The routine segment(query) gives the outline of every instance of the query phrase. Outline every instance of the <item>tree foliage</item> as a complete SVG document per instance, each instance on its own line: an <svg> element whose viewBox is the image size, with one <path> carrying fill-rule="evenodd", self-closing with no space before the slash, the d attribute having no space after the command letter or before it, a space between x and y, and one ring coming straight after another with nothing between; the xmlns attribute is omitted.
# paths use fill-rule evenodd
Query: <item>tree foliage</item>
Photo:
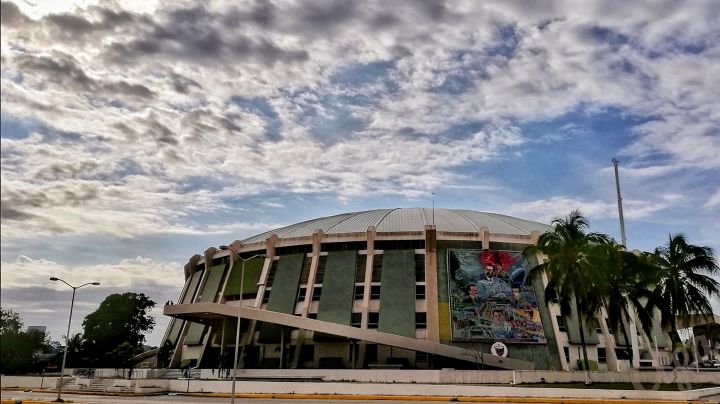
<svg viewBox="0 0 720 404"><path fill-rule="evenodd" d="M48 344L47 337L45 333L35 330L22 331L23 323L18 313L9 309L0 309L0 372L5 373L23 373L41 370L42 366L39 356L45 349Z"/></svg>
<svg viewBox="0 0 720 404"><path fill-rule="evenodd" d="M615 333L622 332L626 341L630 340L625 325L636 318L645 335L650 335L656 311L660 311L661 323L669 333L671 340L677 344L677 316L712 315L710 300L713 296L720 296L720 284L714 277L720 276L720 269L711 248L689 244L683 234L670 235L667 245L656 248L654 252L630 252L606 235L588 232L588 221L577 211L573 211L566 217L553 220L553 230L540 235L537 245L525 248L524 255L545 255L545 261L532 269L530 278L544 273L548 277L545 292L546 301L557 300L564 316L570 316L573 311L579 315L580 323L592 321L603 306L607 312L609 329ZM586 370L588 366L583 327L579 326L579 331Z"/></svg>
<svg viewBox="0 0 720 404"><path fill-rule="evenodd" d="M661 321L664 327L669 330L669 336L676 345L679 341L677 333L677 316L701 315L713 315L710 299L713 296L720 296L720 284L712 277L720 275L720 271L713 250L709 247L691 245L683 234L669 235L668 243L655 249L651 259L656 271L656 287L653 292L652 299L647 303L648 310L659 309L661 314Z"/></svg>
<svg viewBox="0 0 720 404"><path fill-rule="evenodd" d="M128 367L129 359L133 356L141 352L145 338L144 334L152 330L155 324L154 318L149 315L149 311L156 303L142 293L135 293L127 292L122 294L113 294L109 296L102 302L97 310L87 316L83 322L83 352L93 366L120 367Z"/></svg>
<svg viewBox="0 0 720 404"><path fill-rule="evenodd" d="M594 268L592 259L596 246L607 242L607 236L601 234L587 232L589 226L587 220L576 210L570 213L567 217L555 219L552 223L554 227L552 231L546 232L539 237L537 245L529 247L523 253L527 255L545 254L547 258L544 262L531 269L531 278L543 273L547 274L548 280L545 291L546 301L557 300L564 316L569 317L574 311L578 316L579 320L578 325L583 354L584 368L589 370L589 364L586 346L584 330L582 326L582 322L590 322L598 313L602 305L602 299L595 287L597 280L597 274Z"/></svg>

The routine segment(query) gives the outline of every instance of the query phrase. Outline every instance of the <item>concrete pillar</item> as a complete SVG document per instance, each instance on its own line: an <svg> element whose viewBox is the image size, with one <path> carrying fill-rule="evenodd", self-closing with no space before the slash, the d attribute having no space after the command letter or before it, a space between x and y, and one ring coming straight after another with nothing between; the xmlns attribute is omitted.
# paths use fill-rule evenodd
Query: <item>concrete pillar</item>
<svg viewBox="0 0 720 404"><path fill-rule="evenodd" d="M376 231L374 226L369 226L366 233L366 262L364 283L363 292L363 299L361 307L361 328L366 329L368 328L370 293L372 278L374 255L374 244L376 236ZM366 341L360 341L356 362L361 365L365 363L366 353Z"/></svg>
<svg viewBox="0 0 720 404"><path fill-rule="evenodd" d="M425 232L425 290L427 313L427 335L427 339L434 342L440 342L439 331L438 285L437 272L437 233L435 225L426 225L424 230Z"/></svg>
<svg viewBox="0 0 720 404"><path fill-rule="evenodd" d="M490 247L490 233L488 228L483 226L484 227L481 227L479 232L481 240L482 240L482 249L489 249Z"/></svg>
<svg viewBox="0 0 720 404"><path fill-rule="evenodd" d="M262 304L263 299L265 292L266 284L276 253L276 246L279 240L278 236L272 233L266 240L266 256L260 278L258 284L258 290L254 306L255 308L259 308ZM240 344L247 345L252 341L257 321L253 320L250 323L249 331Z"/></svg>
<svg viewBox="0 0 720 404"><path fill-rule="evenodd" d="M311 264L306 288L306 292L301 311L301 317L305 318L308 317L309 312L312 301L312 296L314 292L314 286L321 253L321 247L324 234L321 229L317 229L312 236L312 247ZM297 334L296 349L290 367L293 368L297 368L300 356L300 352L305 339L305 338L309 337L307 330L300 329Z"/></svg>
<svg viewBox="0 0 720 404"><path fill-rule="evenodd" d="M309 312L310 306L312 303L312 295L314 292L314 286L321 253L321 246L324 235L322 230L318 229L312 234L312 251L311 264L308 278L308 282L305 297L301 314L302 317L307 317Z"/></svg>
<svg viewBox="0 0 720 404"><path fill-rule="evenodd" d="M197 270L197 266L199 261L202 257L202 256L195 254L189 259L187 264L184 267L184 272L185 280L186 280L191 277L193 273Z"/></svg>

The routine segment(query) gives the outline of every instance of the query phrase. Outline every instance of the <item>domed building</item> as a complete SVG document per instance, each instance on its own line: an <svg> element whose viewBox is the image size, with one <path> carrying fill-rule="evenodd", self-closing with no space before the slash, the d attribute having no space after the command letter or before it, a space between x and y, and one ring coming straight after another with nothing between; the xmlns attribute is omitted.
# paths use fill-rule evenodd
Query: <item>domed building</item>
<svg viewBox="0 0 720 404"><path fill-rule="evenodd" d="M185 285L175 305L165 306L165 314L173 317L164 337L158 360L165 366L177 367L182 364L205 368L231 368L236 338L242 353L238 366L242 368L396 368L437 369L441 368L496 369L575 369L580 356L577 317L562 317L557 304L544 300L542 279L528 279L527 273L542 257L524 257L521 252L551 226L500 214L454 209L399 208L347 213L310 220L281 228L194 255L185 266ZM603 317L597 323L584 325L590 360L598 369L619 369L633 351L636 364L660 365L662 359L655 344L631 331L630 342L609 333Z"/></svg>

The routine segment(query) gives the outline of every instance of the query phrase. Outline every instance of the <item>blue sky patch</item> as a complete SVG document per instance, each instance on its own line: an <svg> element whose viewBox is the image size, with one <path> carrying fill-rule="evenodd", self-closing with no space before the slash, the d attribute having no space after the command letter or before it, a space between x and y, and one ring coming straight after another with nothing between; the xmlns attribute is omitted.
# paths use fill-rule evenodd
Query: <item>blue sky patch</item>
<svg viewBox="0 0 720 404"><path fill-rule="evenodd" d="M282 124L278 114L268 102L268 101L262 98L249 98L238 96L231 97L231 102L236 104L247 112L255 114L265 120L266 124L266 130L265 134L268 140L277 141L281 139L281 134Z"/></svg>

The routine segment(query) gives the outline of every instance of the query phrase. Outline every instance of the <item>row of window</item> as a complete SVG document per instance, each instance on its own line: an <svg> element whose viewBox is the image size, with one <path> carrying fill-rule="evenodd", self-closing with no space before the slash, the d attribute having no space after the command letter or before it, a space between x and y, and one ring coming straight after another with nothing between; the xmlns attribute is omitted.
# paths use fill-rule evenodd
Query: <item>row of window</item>
<svg viewBox="0 0 720 404"><path fill-rule="evenodd" d="M354 299L359 301L363 299L365 289L364 285L356 285L354 291ZM370 299L380 299L381 285L372 285L370 289ZM416 285L416 299L421 300L426 298L426 285ZM307 294L307 288L304 286L300 286L296 300L297 303L304 301ZM319 301L322 291L322 285L316 285L313 289L312 301ZM267 287L263 297L263 303L268 303L272 287ZM255 293L247 293L242 296L246 299L254 298L258 295ZM228 300L238 300L229 298Z"/></svg>
<svg viewBox="0 0 720 404"><path fill-rule="evenodd" d="M426 329L427 325L427 314L424 312L415 313L415 319L416 329ZM377 329L379 324L379 312L368 312L368 329ZM355 313L355 312L351 314L351 326L358 328L362 327L361 326L362 318L362 313ZM313 319L317 319L317 313L309 313L307 318Z"/></svg>
<svg viewBox="0 0 720 404"><path fill-rule="evenodd" d="M607 353L606 348L602 347L597 347L597 363L607 363ZM565 358L567 363L570 363L570 347L564 347L563 349ZM623 354L622 350L617 350L617 355L619 359L627 359L623 358Z"/></svg>

